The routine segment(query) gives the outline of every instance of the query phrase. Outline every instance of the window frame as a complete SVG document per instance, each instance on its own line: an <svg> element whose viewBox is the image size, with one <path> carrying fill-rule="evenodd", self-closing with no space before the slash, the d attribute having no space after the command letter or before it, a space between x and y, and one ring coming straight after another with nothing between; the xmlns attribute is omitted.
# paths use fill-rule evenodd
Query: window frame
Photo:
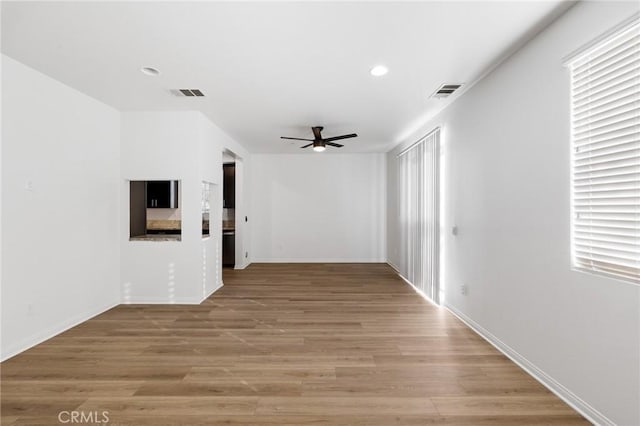
<svg viewBox="0 0 640 426"><path fill-rule="evenodd" d="M576 209L576 186L575 179L578 148L576 144L576 133L575 126L575 113L574 109L575 95L574 91L575 73L573 67L583 65L589 61L584 59L595 53L602 55L621 45L615 43L616 39L622 37L630 31L637 30L640 34L640 14L635 14L628 19L624 21L565 59L564 64L569 70L570 90L570 125L569 129L570 135L570 233L571 270L609 278L633 285L640 285L640 260L637 266L629 266L630 273L608 271L600 269L597 265L593 265L596 260L591 260L592 266L586 265L584 260L580 260L576 252L577 243L576 236L578 213ZM624 265L620 265L611 261L610 265L624 269ZM635 112L637 103L631 109L632 117L636 118ZM639 141L632 132L631 143ZM588 199L590 203L593 196L589 191ZM633 184L630 191L635 191L637 187ZM636 95L635 90L631 90L631 96ZM605 234L604 239L615 234ZM633 228L630 232L632 239L634 235ZM609 50L604 47L611 43ZM637 242L640 248L640 235ZM636 217L631 221L639 221ZM635 193L630 197L635 199ZM633 152L629 157L634 158ZM595 143L590 141L587 145ZM609 189L614 192L617 189ZM632 208L631 214L635 213ZM636 99L632 97L632 102ZM636 165L632 162L632 167ZM631 172L632 176L636 172ZM636 149L632 148L632 152Z"/></svg>

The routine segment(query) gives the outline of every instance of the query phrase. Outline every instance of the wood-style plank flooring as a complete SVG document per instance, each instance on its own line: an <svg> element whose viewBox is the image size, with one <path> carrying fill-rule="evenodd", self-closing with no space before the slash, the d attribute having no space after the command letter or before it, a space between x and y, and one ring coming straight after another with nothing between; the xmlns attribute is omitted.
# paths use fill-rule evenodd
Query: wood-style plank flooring
<svg viewBox="0 0 640 426"><path fill-rule="evenodd" d="M224 270L225 286L201 305L120 305L1 364L1 405L2 425L55 425L59 411L108 412L109 425L416 425L435 424L458 425L565 425L588 424L582 417L445 310L436 308L421 298L385 264L321 264L273 265L255 264L243 271Z"/></svg>

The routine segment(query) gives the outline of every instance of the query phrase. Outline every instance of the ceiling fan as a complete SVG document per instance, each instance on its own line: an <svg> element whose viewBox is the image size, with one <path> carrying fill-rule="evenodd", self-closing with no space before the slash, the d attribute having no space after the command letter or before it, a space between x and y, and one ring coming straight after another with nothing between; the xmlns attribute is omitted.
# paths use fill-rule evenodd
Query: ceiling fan
<svg viewBox="0 0 640 426"><path fill-rule="evenodd" d="M295 140L308 141L313 142L300 148L306 148L312 146L314 151L319 152L324 151L327 145L339 148L343 147L345 145L333 143L333 141L350 138L357 137L355 133L332 137L323 139L321 135L323 128L322 126L311 127L314 135L314 139L308 139L289 137L281 137L281 139Z"/></svg>

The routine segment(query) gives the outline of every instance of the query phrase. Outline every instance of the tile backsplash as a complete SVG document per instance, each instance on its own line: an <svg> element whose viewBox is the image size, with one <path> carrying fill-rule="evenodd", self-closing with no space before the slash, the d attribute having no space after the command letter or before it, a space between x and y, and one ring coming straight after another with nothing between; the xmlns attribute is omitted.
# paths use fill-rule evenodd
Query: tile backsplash
<svg viewBox="0 0 640 426"><path fill-rule="evenodd" d="M223 212L222 219L224 221L231 221L235 220L235 209L233 208L223 208Z"/></svg>
<svg viewBox="0 0 640 426"><path fill-rule="evenodd" d="M174 209L166 208L147 208L147 220L181 220L181 208Z"/></svg>

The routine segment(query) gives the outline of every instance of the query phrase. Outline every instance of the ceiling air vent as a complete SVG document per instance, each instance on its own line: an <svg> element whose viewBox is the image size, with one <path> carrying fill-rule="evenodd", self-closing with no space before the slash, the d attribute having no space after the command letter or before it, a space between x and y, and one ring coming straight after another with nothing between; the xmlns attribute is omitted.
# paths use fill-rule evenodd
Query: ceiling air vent
<svg viewBox="0 0 640 426"><path fill-rule="evenodd" d="M442 84L431 96L431 97L436 98L445 98L449 96L454 92L461 87L461 84Z"/></svg>
<svg viewBox="0 0 640 426"><path fill-rule="evenodd" d="M177 96L182 97L204 97L204 95L202 91L198 89L178 89L176 90L172 90L172 93Z"/></svg>

